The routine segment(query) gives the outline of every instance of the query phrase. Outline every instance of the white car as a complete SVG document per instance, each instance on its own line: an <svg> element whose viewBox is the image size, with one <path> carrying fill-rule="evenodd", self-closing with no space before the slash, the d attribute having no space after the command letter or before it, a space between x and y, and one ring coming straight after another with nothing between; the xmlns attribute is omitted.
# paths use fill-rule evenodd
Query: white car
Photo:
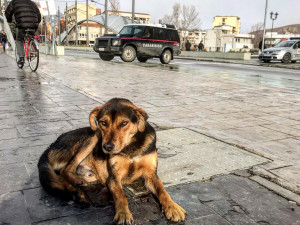
<svg viewBox="0 0 300 225"><path fill-rule="evenodd" d="M274 61L279 60L284 63L290 63L290 62L294 63L298 60L300 60L300 40L288 40L279 43L275 46L270 48L265 49L262 54L259 55L259 59L264 62L267 63L274 60Z"/></svg>

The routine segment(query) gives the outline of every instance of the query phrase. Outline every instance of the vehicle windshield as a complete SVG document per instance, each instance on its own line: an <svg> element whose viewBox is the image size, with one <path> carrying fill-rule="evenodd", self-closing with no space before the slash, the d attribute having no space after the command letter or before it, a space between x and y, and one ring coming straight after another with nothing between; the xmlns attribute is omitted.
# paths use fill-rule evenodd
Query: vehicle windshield
<svg viewBox="0 0 300 225"><path fill-rule="evenodd" d="M273 47L290 47L296 42L294 41L284 41L282 42L281 42L275 46Z"/></svg>
<svg viewBox="0 0 300 225"><path fill-rule="evenodd" d="M141 26L126 26L119 32L120 36L136 37L140 37L142 33L143 29L143 27Z"/></svg>

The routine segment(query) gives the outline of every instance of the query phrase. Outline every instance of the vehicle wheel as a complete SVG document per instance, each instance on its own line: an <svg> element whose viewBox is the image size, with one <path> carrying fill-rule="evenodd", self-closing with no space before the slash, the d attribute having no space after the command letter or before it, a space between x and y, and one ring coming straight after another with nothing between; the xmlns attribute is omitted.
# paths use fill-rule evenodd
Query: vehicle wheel
<svg viewBox="0 0 300 225"><path fill-rule="evenodd" d="M288 53L286 53L283 57L281 61L283 63L290 63L291 61L291 55Z"/></svg>
<svg viewBox="0 0 300 225"><path fill-rule="evenodd" d="M291 63L296 63L296 60L292 60Z"/></svg>
<svg viewBox="0 0 300 225"><path fill-rule="evenodd" d="M100 58L104 61L111 61L114 57L114 55L109 55L101 54L99 53Z"/></svg>
<svg viewBox="0 0 300 225"><path fill-rule="evenodd" d="M30 68L34 73L37 69L39 64L39 50L35 42L33 40L29 42L29 53L28 51L29 57L28 59Z"/></svg>
<svg viewBox="0 0 300 225"><path fill-rule="evenodd" d="M19 59L19 57L17 53L17 47L15 47L15 57L17 64L18 67L22 69L24 65L24 63L18 63Z"/></svg>
<svg viewBox="0 0 300 225"><path fill-rule="evenodd" d="M137 57L138 61L144 63L149 59L145 57Z"/></svg>
<svg viewBox="0 0 300 225"><path fill-rule="evenodd" d="M162 54L160 58L161 63L163 64L167 64L171 61L172 55L171 51L169 50L165 50Z"/></svg>
<svg viewBox="0 0 300 225"><path fill-rule="evenodd" d="M270 63L271 60L262 59L264 60L261 60L265 63Z"/></svg>
<svg viewBox="0 0 300 225"><path fill-rule="evenodd" d="M136 51L134 47L130 46L126 46L123 51L122 56L121 54L121 59L125 62L131 62L135 60L136 56Z"/></svg>

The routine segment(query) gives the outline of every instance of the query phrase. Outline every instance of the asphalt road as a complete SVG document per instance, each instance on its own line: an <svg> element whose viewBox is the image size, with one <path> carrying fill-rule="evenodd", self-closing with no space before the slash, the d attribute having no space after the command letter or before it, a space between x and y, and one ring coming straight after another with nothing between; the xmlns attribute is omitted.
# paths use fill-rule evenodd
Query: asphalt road
<svg viewBox="0 0 300 225"><path fill-rule="evenodd" d="M164 65L160 63L159 59L150 59L145 63L141 63L136 60L132 63L137 66L149 68L155 67L160 68L164 70L171 70L192 73L197 73L197 71L201 71L220 72L228 73L227 75L233 78L246 81L245 82L249 81L281 87L288 88L293 88L299 89L300 85L300 70L295 70L279 68L257 66L253 65L212 62L181 59L176 59L172 61L169 65ZM65 53L68 56L73 56L82 58L89 59L101 60L96 52L85 52L69 50L66 50ZM112 62L120 63L124 63L119 57L115 57Z"/></svg>

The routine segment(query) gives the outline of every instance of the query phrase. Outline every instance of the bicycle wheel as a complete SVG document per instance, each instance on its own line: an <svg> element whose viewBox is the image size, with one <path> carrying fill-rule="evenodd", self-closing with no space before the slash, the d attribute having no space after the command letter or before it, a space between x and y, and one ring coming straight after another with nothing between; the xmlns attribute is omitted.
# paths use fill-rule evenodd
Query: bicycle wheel
<svg viewBox="0 0 300 225"><path fill-rule="evenodd" d="M39 50L37 45L34 40L32 40L29 42L29 46L28 59L30 68L34 73L37 69L39 64Z"/></svg>
<svg viewBox="0 0 300 225"><path fill-rule="evenodd" d="M19 59L19 56L17 52L17 48L15 45L15 57L17 65L19 68L23 68L24 64L25 63L18 63Z"/></svg>

